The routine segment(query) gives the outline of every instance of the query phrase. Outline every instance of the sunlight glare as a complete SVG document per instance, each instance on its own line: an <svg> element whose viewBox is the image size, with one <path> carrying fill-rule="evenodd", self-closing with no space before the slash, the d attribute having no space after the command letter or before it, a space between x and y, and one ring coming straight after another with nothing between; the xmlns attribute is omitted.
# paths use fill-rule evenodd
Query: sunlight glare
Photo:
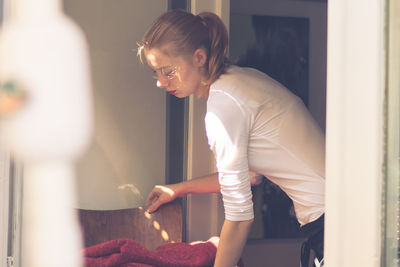
<svg viewBox="0 0 400 267"><path fill-rule="evenodd" d="M149 212L145 211L144 214L144 215L147 219L151 219L151 216Z"/></svg>
<svg viewBox="0 0 400 267"><path fill-rule="evenodd" d="M162 238L166 241L170 240L169 239L169 236L167 232L164 230L162 230L161 233Z"/></svg>
<svg viewBox="0 0 400 267"><path fill-rule="evenodd" d="M160 230L160 225L157 221L153 221L153 226L156 230Z"/></svg>

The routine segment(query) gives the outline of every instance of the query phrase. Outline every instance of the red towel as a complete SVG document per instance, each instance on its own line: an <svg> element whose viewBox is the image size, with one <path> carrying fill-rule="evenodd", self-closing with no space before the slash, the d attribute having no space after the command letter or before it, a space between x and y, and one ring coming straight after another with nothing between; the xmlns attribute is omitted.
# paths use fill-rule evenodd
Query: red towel
<svg viewBox="0 0 400 267"><path fill-rule="evenodd" d="M213 266L219 239L218 237L213 237L208 240L189 243L170 243L159 246L155 251L149 250L133 240L127 239L118 239L109 241L83 249L83 254L85 263L85 267L115 267L113 266L127 267L209 267ZM243 267L243 263L240 261L237 267Z"/></svg>

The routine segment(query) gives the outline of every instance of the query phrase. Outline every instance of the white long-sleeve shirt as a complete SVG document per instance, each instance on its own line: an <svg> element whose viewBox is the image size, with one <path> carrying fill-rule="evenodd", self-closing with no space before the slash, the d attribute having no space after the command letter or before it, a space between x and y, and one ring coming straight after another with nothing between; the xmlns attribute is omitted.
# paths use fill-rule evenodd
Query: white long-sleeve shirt
<svg viewBox="0 0 400 267"><path fill-rule="evenodd" d="M293 201L297 219L301 225L314 221L324 213L325 183L324 173L325 149L324 137L318 125L311 116L301 100L280 84L265 74L254 69L231 66L227 72L211 85L207 103L206 128L209 144L215 155L219 174L219 181L223 198L226 219L234 221L248 220L254 218L249 170L265 176L280 187Z"/></svg>

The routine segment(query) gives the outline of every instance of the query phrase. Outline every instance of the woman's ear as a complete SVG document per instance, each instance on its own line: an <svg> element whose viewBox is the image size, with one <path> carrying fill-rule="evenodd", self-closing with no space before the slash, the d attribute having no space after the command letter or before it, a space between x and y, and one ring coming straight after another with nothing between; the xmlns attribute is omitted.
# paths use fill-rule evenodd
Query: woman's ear
<svg viewBox="0 0 400 267"><path fill-rule="evenodd" d="M193 62L195 66L199 67L203 67L207 60L207 55L204 49L200 48L196 50L195 51L193 55Z"/></svg>

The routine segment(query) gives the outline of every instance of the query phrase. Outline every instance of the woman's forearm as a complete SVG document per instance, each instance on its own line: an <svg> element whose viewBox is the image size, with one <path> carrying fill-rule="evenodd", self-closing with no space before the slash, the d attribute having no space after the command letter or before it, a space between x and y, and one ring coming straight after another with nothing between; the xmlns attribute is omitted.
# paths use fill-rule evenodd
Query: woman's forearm
<svg viewBox="0 0 400 267"><path fill-rule="evenodd" d="M221 232L220 239L215 262L214 267L231 267L235 266L239 260L248 236L253 220L241 221L233 221L225 220ZM220 192L220 186L218 180L218 173L214 173L206 176L197 178L177 184L179 187L177 190L177 196L183 196L192 193L213 193Z"/></svg>
<svg viewBox="0 0 400 267"><path fill-rule="evenodd" d="M201 177L187 181L175 184L163 185L156 185L146 198L146 202L147 210L150 213L156 211L160 206L164 204L172 201L178 197L182 197L190 193L210 193L219 192L218 174L212 174L207 176Z"/></svg>
<svg viewBox="0 0 400 267"><path fill-rule="evenodd" d="M209 175L192 179L192 180L185 181L179 184L179 188L177 190L177 195L181 197L191 193L216 193L220 192L220 188L218 180L218 173L214 173Z"/></svg>
<svg viewBox="0 0 400 267"><path fill-rule="evenodd" d="M231 267L236 266L239 260L246 242L249 231L250 231L253 220L243 221L233 221L225 220L222 228L215 262L214 267Z"/></svg>

